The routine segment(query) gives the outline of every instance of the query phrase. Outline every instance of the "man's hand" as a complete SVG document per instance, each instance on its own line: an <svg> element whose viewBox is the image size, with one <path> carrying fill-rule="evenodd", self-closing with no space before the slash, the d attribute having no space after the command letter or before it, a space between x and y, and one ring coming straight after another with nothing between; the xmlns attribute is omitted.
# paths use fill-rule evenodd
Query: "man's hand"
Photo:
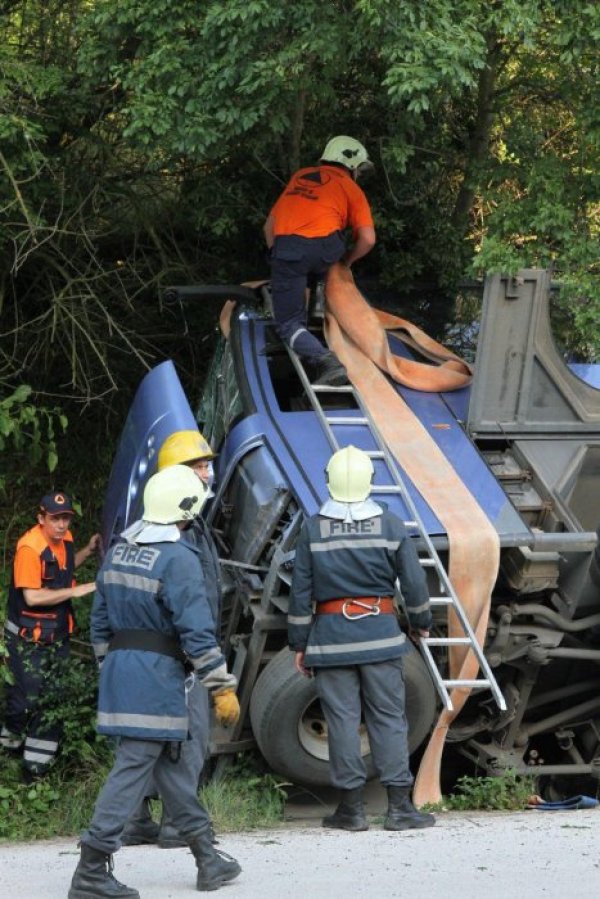
<svg viewBox="0 0 600 899"><path fill-rule="evenodd" d="M75 553L75 567L77 568L82 564L94 553L99 549L100 541L101 538L99 533L95 533L90 539L87 544Z"/></svg>
<svg viewBox="0 0 600 899"><path fill-rule="evenodd" d="M87 544L86 549L89 554L96 552L98 548L100 540L100 533L95 533L90 539Z"/></svg>
<svg viewBox="0 0 600 899"><path fill-rule="evenodd" d="M429 630L417 629L418 630L410 629L409 634L410 638L417 646L421 640L428 638L430 633Z"/></svg>
<svg viewBox="0 0 600 899"><path fill-rule="evenodd" d="M238 720L240 715L240 706L236 695L233 689L227 689L219 693L213 694L213 699L216 717L219 723L226 726L235 724Z"/></svg>
<svg viewBox="0 0 600 899"><path fill-rule="evenodd" d="M95 582L86 582L88 583L79 584L72 588L72 598L80 598L89 594L95 591L96 587Z"/></svg>
<svg viewBox="0 0 600 899"><path fill-rule="evenodd" d="M295 654L295 658L294 660L296 669L302 676L311 678L313 675L312 670L305 667L304 663L305 651L297 651Z"/></svg>

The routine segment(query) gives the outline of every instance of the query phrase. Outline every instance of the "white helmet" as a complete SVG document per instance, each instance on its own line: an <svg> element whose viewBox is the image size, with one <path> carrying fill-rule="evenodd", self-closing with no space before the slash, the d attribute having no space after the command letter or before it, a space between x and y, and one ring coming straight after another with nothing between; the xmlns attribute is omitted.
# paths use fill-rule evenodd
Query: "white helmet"
<svg viewBox="0 0 600 899"><path fill-rule="evenodd" d="M330 459L325 470L328 489L332 499L343 503L360 502L366 499L370 493L374 472L373 463L367 453L350 445L333 454Z"/></svg>
<svg viewBox="0 0 600 899"><path fill-rule="evenodd" d="M144 504L143 519L152 523L165 524L191 520L198 516L208 495L208 488L190 467L177 464L159 471L148 480L144 490Z"/></svg>
<svg viewBox="0 0 600 899"><path fill-rule="evenodd" d="M362 171L373 168L373 164L369 159L368 154L364 146L357 140L351 137L342 135L332 138L327 144L321 156L321 161L338 163L353 171L361 170Z"/></svg>

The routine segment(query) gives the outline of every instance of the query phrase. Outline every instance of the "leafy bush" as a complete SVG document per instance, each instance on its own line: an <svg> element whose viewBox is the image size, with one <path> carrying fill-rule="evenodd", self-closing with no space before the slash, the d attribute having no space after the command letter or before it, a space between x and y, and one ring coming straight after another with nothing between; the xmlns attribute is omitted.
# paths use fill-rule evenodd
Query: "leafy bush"
<svg viewBox="0 0 600 899"><path fill-rule="evenodd" d="M479 777L464 776L458 779L456 793L444 799L443 805L445 809L458 810L518 810L526 807L528 797L536 792L535 778L531 776L523 776L516 774L513 770L509 770L500 775Z"/></svg>
<svg viewBox="0 0 600 899"><path fill-rule="evenodd" d="M48 471L52 472L56 467L58 460L56 444L56 427L63 434L67 427L67 419L58 408L45 408L31 401L32 388L27 385L20 385L9 395L0 400L0 452L4 451L10 444L17 452L27 446L28 459L34 464L45 456ZM5 476L3 473L0 477L0 489L4 488Z"/></svg>

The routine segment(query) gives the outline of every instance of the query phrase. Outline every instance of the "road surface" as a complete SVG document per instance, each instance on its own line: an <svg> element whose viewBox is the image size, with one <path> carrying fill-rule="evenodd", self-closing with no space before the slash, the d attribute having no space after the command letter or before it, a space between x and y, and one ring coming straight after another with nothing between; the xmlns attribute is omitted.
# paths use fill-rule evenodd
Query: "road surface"
<svg viewBox="0 0 600 899"><path fill-rule="evenodd" d="M392 833L381 830L381 818L372 819L370 831L354 834L320 828L315 820L290 820L280 829L222 836L221 848L236 857L244 868L240 877L217 894L227 899L401 899L482 899L510 899L512 895L525 898L563 899L580 891L587 897L600 894L600 809L582 811L495 813L452 812L439 814L436 826L427 830ZM0 843L0 896L10 899L65 899L78 855L75 839L60 839L26 844ZM128 847L115 855L115 874L119 880L140 891L142 899L186 899L196 895L194 861L187 849L162 850L155 847Z"/></svg>

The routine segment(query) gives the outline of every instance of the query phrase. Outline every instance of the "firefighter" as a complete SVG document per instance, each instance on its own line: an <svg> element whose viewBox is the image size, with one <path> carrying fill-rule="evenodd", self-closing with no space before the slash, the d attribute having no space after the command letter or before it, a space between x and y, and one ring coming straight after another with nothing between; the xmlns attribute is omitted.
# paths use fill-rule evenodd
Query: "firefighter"
<svg viewBox="0 0 600 899"><path fill-rule="evenodd" d="M190 720L189 739L182 744L182 763L187 769L191 783L198 785L203 767L209 753L210 721L209 692L197 682L187 697ZM163 442L158 455L158 471L163 470L174 464L183 464L192 469L208 488L212 475L212 461L217 457L203 435L197 430L186 430L173 433ZM186 533L186 539L197 547L203 571L207 597L216 635L220 635L221 580L218 553L209 529L203 518L197 515ZM177 832L164 808L159 826L152 818L147 796L124 830L122 840L123 846L157 843L162 849L188 845Z"/></svg>
<svg viewBox="0 0 600 899"><path fill-rule="evenodd" d="M372 215L366 196L357 183L359 176L373 167L366 150L360 142L348 136L336 136L328 142L317 166L301 169L294 174L268 215L263 230L270 253L272 302L276 329L279 335L314 371L314 383L334 386L347 383L346 371L339 361L307 328L306 290L309 276L322 279L332 264L340 260L349 267L373 248L376 239ZM343 231L352 227L354 242L350 249L346 249Z"/></svg>
<svg viewBox="0 0 600 899"><path fill-rule="evenodd" d="M149 783L153 779L177 831L183 835L197 861L197 890L214 890L238 876L241 870L238 862L213 848L207 814L198 801L196 783L192 783L181 757L181 745L187 739L186 666L211 694L218 722L232 725L239 717L235 678L229 673L217 642L198 549L188 538L190 525L200 512L209 490L188 467L176 464L153 475L145 486L143 519L130 528L110 550L99 572L91 622L91 639L101 669L98 702L98 732L119 738L114 765L96 802L92 820L81 839L81 857L72 881L68 899L136 899L138 892L119 883L112 874L112 853L120 847L123 828L148 792Z"/></svg>
<svg viewBox="0 0 600 899"><path fill-rule="evenodd" d="M58 722L45 722L45 705L58 665L62 665L69 656L71 634L74 627L74 615L71 600L94 592L95 586L93 582L76 585L73 571L97 549L99 535L95 534L84 548L75 552L70 526L74 515L73 506L68 494L58 491L44 496L40 502L37 517L37 524L22 536L17 544L9 593L5 634L8 651L8 664L14 682L7 686L5 719L0 734L0 745L9 750L17 751L23 748L23 767L26 780L44 775L55 760L61 731Z"/></svg>
<svg viewBox="0 0 600 899"><path fill-rule="evenodd" d="M419 813L411 802L412 777L409 764L402 657L410 648L399 625L394 605L395 582L398 578L414 640L427 636L432 622L426 580L414 547L402 521L370 496L374 469L369 455L350 445L332 455L325 470L330 498L303 526L297 542L289 607L288 634L297 670L305 676L313 675L327 725L331 780L341 793L336 811L323 819L323 825L356 832L369 829L362 800L366 773L361 753L359 727L363 710L373 759L380 782L387 788L388 806L384 827L389 830L429 827L435 823L433 815Z"/></svg>

